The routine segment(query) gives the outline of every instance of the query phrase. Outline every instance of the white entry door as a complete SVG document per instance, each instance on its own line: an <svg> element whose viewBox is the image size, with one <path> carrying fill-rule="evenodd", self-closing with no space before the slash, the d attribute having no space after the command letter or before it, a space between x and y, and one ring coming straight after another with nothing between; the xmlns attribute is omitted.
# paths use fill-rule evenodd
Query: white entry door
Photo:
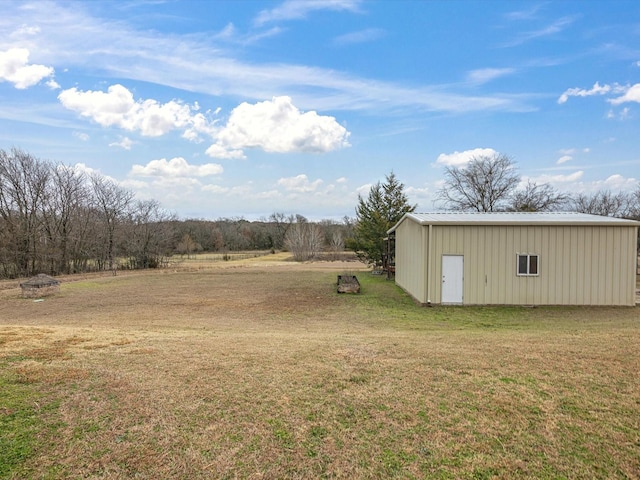
<svg viewBox="0 0 640 480"><path fill-rule="evenodd" d="M463 304L463 256L459 255L443 255L442 260L442 297L441 302L444 304Z"/></svg>

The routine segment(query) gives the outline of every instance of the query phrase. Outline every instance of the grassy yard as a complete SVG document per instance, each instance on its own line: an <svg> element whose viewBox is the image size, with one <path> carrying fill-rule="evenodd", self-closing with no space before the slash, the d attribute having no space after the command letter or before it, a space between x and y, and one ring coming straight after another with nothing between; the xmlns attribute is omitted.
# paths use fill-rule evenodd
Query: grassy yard
<svg viewBox="0 0 640 480"><path fill-rule="evenodd" d="M17 288L0 288L0 478L188 479L209 478L638 478L640 466L640 314L639 308L418 307L392 283L342 263L292 265L265 257L223 267L124 274L63 282L60 294L40 302L22 299ZM335 294L336 274L357 273L364 289L360 295Z"/></svg>

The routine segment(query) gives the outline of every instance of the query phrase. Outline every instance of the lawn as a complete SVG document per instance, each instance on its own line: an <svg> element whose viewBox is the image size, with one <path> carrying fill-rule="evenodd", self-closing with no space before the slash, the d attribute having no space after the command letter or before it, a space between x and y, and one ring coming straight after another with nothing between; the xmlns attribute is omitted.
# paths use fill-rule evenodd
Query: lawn
<svg viewBox="0 0 640 480"><path fill-rule="evenodd" d="M329 262L297 265L273 256L192 268L66 279L59 294L39 302L20 298L19 290L7 282L0 289L0 478L190 479L219 478L636 478L640 469L640 314L639 308L418 307L394 283L360 270L357 263ZM356 273L363 287L360 295L338 295L335 291L336 274Z"/></svg>

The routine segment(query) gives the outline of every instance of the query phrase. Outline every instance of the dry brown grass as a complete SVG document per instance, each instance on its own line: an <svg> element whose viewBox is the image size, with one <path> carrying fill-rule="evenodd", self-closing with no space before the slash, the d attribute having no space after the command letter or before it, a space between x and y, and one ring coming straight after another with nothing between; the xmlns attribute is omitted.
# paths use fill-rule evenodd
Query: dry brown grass
<svg viewBox="0 0 640 480"><path fill-rule="evenodd" d="M356 297L335 294L335 275L354 271L357 263L292 264L279 257L250 262L148 273L95 277L63 284L59 295L38 303L20 298L18 289L0 289L0 365L57 407L40 412L42 424L35 451L12 478L346 478L637 478L640 467L639 313L637 308L419 308L390 283L359 272L364 292Z"/></svg>

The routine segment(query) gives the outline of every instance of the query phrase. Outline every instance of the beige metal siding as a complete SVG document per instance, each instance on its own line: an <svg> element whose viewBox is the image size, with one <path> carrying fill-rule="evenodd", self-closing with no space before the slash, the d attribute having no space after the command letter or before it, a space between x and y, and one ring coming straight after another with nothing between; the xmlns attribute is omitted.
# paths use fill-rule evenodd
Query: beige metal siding
<svg viewBox="0 0 640 480"><path fill-rule="evenodd" d="M448 226L432 225L432 267L429 278L432 283L432 301L439 304L441 297L441 256L447 254L464 255L464 304L506 304L635 305L635 262L636 228L624 226L493 226L484 225L464 226ZM517 254L539 254L539 276L517 276ZM397 275L403 276L404 288L415 296L414 290L404 285L415 286L420 273L401 273L398 265ZM407 261L403 268L421 268L416 262ZM414 251L417 247L403 238L402 243L410 243ZM402 252L401 244L397 243L397 253ZM402 224L416 224L406 221ZM398 238L405 237L398 232Z"/></svg>
<svg viewBox="0 0 640 480"><path fill-rule="evenodd" d="M396 268L396 275L395 279L396 283L412 295L418 302L425 303L428 301L426 290L427 257L426 253L428 244L428 227L423 227L412 221L403 221L398 227L396 231L396 254L395 258Z"/></svg>

